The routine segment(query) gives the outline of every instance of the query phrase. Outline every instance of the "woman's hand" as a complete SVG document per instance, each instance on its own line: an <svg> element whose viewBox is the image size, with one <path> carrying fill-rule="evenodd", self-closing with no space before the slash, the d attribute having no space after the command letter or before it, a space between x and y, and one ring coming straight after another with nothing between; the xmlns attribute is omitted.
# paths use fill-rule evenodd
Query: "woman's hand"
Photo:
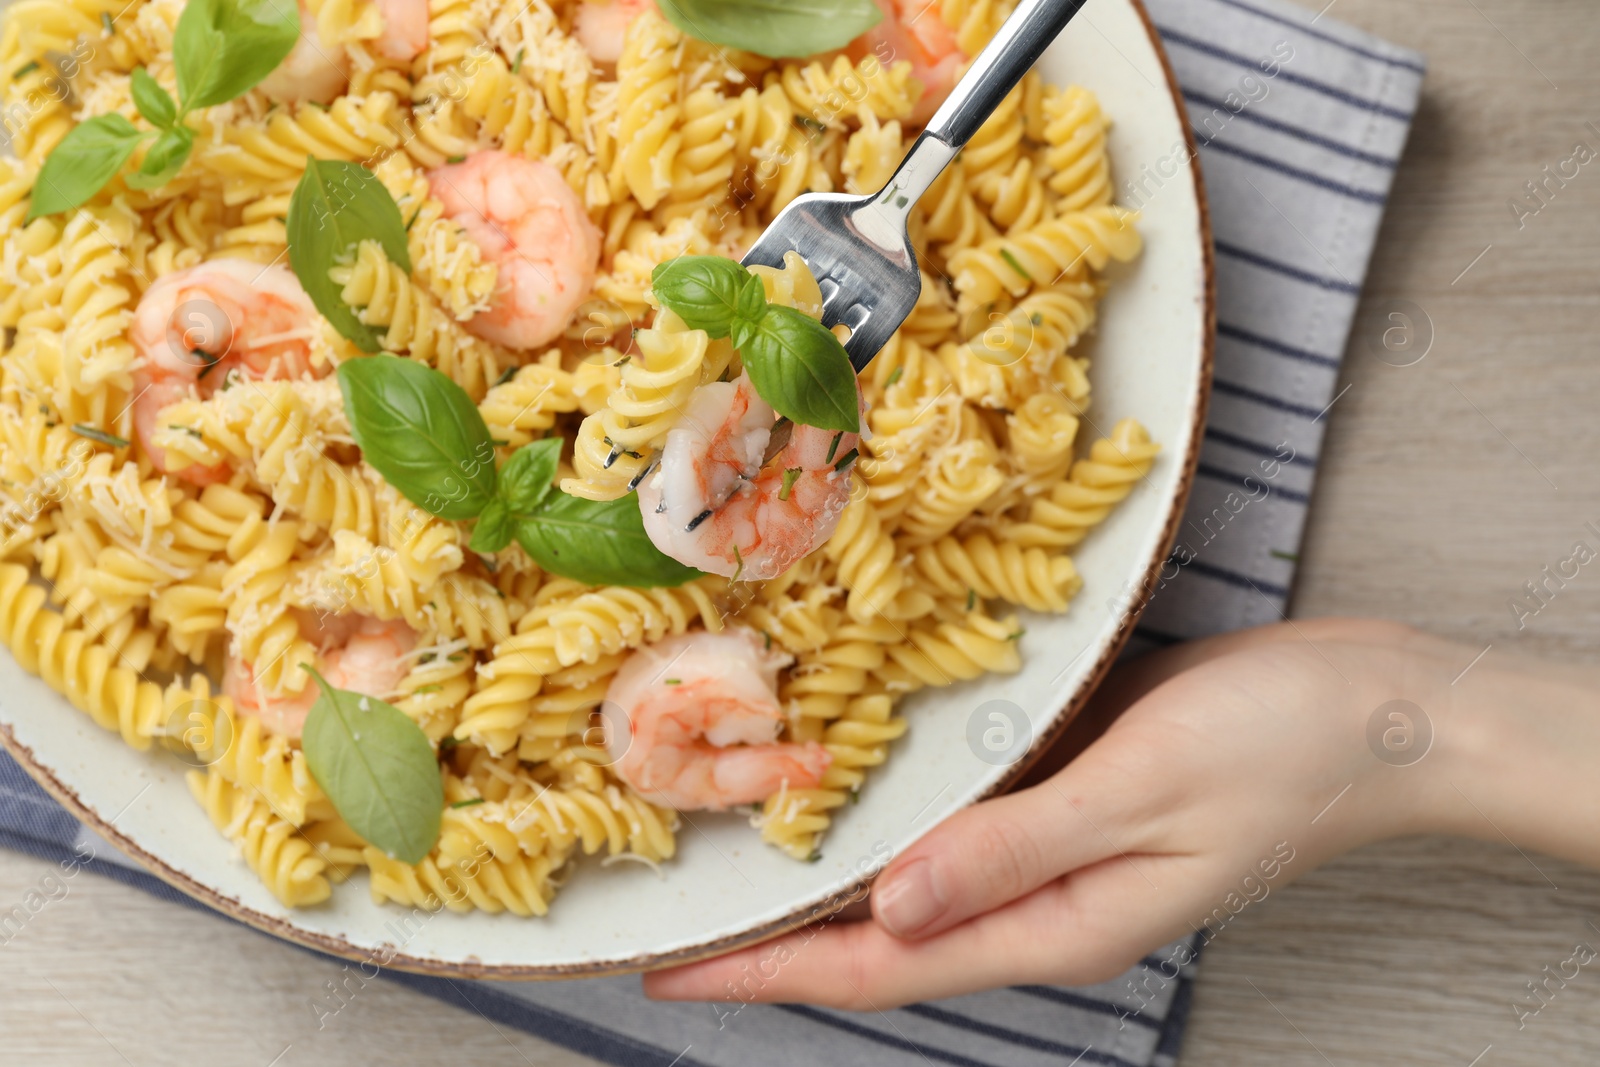
<svg viewBox="0 0 1600 1067"><path fill-rule="evenodd" d="M871 1010L1015 983L1087 984L1115 977L1156 946L1198 930L1215 933L1245 907L1333 856L1366 842L1441 825L1445 793L1426 759L1415 763L1368 740L1369 719L1389 700L1406 700L1431 709L1434 723L1449 716L1452 677L1470 660L1473 651L1386 623L1327 620L1282 625L1168 649L1122 668L1097 696L1098 714L1127 707L1111 727L1066 767L1036 785L959 812L892 861L871 890L873 922L835 922L717 958L645 976L645 992L662 999L798 1001ZM1408 725L1385 714L1376 736L1402 742Z"/></svg>

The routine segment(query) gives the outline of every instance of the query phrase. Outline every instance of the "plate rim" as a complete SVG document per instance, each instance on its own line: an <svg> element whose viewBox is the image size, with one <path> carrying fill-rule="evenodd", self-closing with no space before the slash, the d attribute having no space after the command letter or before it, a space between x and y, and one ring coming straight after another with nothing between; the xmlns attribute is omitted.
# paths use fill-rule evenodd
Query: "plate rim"
<svg viewBox="0 0 1600 1067"><path fill-rule="evenodd" d="M584 963L530 964L486 964L467 961L448 962L399 952L367 948L260 911L174 867L149 852L90 807L16 736L10 723L0 719L0 746L55 800L148 873L213 910L280 939L348 961L377 961L381 967L432 977L509 981L553 980L624 975L694 962L767 941L810 922L825 921L864 897L871 877L797 905L784 915L747 930L673 950L637 953L628 958ZM1061 737L1097 689L1127 643L1157 584L1154 580L1174 544L1193 486L1212 390L1216 328L1216 282L1212 225L1197 145L1180 88L1163 43L1142 0L1127 0L1142 24L1158 60L1182 128L1198 210L1203 292L1200 374L1186 456L1159 541L1141 572L1138 588L1107 647L1046 728L1034 737L1026 756L1011 766L996 782L972 800L974 804L1010 789Z"/></svg>

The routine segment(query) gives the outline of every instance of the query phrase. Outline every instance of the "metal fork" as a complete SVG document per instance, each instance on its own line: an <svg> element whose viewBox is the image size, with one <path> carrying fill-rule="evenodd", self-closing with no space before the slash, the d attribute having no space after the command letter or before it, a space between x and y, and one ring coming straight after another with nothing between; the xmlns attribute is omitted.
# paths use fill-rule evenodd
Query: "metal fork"
<svg viewBox="0 0 1600 1067"><path fill-rule="evenodd" d="M784 254L796 250L817 279L823 298L823 323L830 328L842 323L852 331L844 346L857 373L863 370L910 314L921 292L921 273L907 226L911 209L1088 0L1022 0L928 123L884 188L871 196L813 192L799 196L782 211L743 258L742 264L782 268ZM787 444L791 425L782 419L773 431L765 458L769 460ZM655 468L659 455L646 464L629 488L635 487Z"/></svg>
<svg viewBox="0 0 1600 1067"><path fill-rule="evenodd" d="M921 275L907 226L911 209L1087 0L1023 0L942 104L883 189L870 196L810 192L795 199L777 217L742 260L743 264L782 267L785 252L797 251L816 277L823 295L823 323L831 328L842 323L852 331L845 347L857 372L861 372L908 316L921 292Z"/></svg>

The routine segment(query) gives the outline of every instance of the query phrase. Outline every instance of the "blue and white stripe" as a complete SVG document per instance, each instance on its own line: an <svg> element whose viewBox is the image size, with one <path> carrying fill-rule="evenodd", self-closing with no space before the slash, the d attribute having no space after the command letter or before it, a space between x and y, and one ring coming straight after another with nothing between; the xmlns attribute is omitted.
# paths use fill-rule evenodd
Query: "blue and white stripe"
<svg viewBox="0 0 1600 1067"><path fill-rule="evenodd" d="M1418 101L1425 66L1419 55L1273 0L1147 0L1187 102L1206 178L1216 245L1218 332L1211 412L1187 516L1179 532L1179 547L1135 634L1132 651L1278 620L1288 600L1328 412L1337 399L1339 370L1384 208Z"/></svg>
<svg viewBox="0 0 1600 1067"><path fill-rule="evenodd" d="M1135 646L1145 648L1275 620L1286 602L1338 371L1383 209L1416 105L1423 71L1421 56L1275 0L1145 0L1163 36L1191 113L1207 179L1217 251L1219 329L1215 391L1193 496L1178 540L1191 554L1157 593L1136 633ZM987 1067L1148 1067L1175 1063L1192 992L1192 965L1175 969L1170 945L1113 982L1081 988L1021 986L868 1015L808 1007L659 1004L643 998L636 978L514 985L387 974L391 979L611 1064L661 1067L851 1065ZM90 854L85 867L198 908L79 826L6 757L0 754L0 845L59 861ZM1227 99L1248 75L1268 90L1235 114ZM1270 78L1257 64L1283 42L1294 52ZM1205 125L1216 108L1230 119Z"/></svg>

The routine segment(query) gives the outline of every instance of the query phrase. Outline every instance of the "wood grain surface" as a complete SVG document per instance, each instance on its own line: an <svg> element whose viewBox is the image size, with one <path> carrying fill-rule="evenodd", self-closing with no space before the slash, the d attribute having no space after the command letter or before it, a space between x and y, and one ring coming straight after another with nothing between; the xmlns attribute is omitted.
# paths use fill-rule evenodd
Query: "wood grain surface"
<svg viewBox="0 0 1600 1067"><path fill-rule="evenodd" d="M1580 140L1600 144L1585 122L1600 124L1600 5L1591 0L1334 0L1329 14L1426 52L1431 63L1422 105L1396 187L1344 373L1349 388L1334 407L1294 603L1295 615L1356 614L1392 617L1477 644L1573 659L1591 657L1600 625L1600 579L1579 580L1521 630L1506 603L1541 567L1562 557L1587 519L1600 519L1600 345L1600 164L1589 167L1520 230L1506 202ZM1250 909L1207 949L1182 1062L1185 1067L1343 1067L1348 1064L1589 1065L1600 1059L1600 973L1585 971L1520 1031L1510 1005L1544 965L1558 965L1580 939L1599 943L1600 874L1485 844L1429 838L1370 847L1323 868ZM0 951L0 1027L6 1063L221 1064L523 1063L563 1067L592 1061L389 983L371 983L320 1031L309 1003L341 967L208 914L162 902L113 882L85 875ZM1426 359L1405 369L1382 364L1369 347L1404 300L1423 309L1434 336ZM0 899L21 899L51 865L0 850Z"/></svg>

